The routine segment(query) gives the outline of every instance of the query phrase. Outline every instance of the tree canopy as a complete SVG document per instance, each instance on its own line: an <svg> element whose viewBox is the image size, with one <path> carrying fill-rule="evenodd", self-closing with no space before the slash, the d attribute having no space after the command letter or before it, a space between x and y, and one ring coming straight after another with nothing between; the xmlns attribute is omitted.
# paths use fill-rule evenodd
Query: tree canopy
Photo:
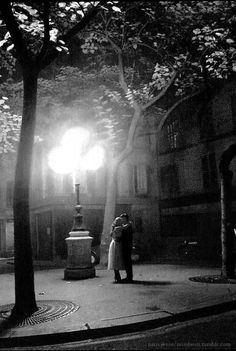
<svg viewBox="0 0 236 351"><path fill-rule="evenodd" d="M48 113L50 104L58 113L63 106L70 106L72 110L79 109L83 121L82 115L91 121L93 116L97 131L115 143L125 141L127 128L132 115L133 99L144 106L151 105L153 98L164 86L174 71L178 72L175 81L175 95L182 96L189 94L203 87L229 78L235 70L235 5L233 1L164 1L150 2L109 2L85 30L78 35L84 57L84 65L82 69L74 67L60 67L53 80L39 78L39 97L38 106L46 106ZM67 51L67 43L62 38L65 34L95 3L52 3L49 15L42 12L39 4L34 8L24 4L17 4L14 10L23 33L27 39L30 35L29 45L33 55L37 58L37 53L45 45L44 31L47 23L49 27L49 33L47 53ZM22 83L6 84L2 84L2 93L9 97L9 106L20 106L22 94ZM7 53L8 57L14 57L14 49L8 31L0 42L1 52ZM48 123L53 123L53 116L50 115L51 120L44 119L39 122L41 134ZM13 60L7 67L11 67Z"/></svg>

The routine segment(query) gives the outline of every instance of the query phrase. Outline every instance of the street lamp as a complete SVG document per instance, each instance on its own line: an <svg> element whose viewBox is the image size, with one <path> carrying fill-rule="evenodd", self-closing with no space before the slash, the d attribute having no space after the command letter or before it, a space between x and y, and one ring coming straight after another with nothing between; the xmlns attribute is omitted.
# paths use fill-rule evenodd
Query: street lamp
<svg viewBox="0 0 236 351"><path fill-rule="evenodd" d="M83 231L85 230L83 226L83 215L79 212L82 210L82 206L80 205L79 194L79 190L80 184L75 184L76 192L76 205L74 206L76 211L76 215L75 213L74 218L73 226L71 231L75 231L75 232L79 231Z"/></svg>
<svg viewBox="0 0 236 351"><path fill-rule="evenodd" d="M51 150L48 156L48 162L49 166L55 173L62 174L66 174L73 173L73 172L75 168L75 163L74 154L69 152L64 148L62 146L58 146Z"/></svg>
<svg viewBox="0 0 236 351"><path fill-rule="evenodd" d="M49 153L48 161L51 168L56 172L62 174L72 173L74 175L79 168L83 169L96 170L102 166L104 159L104 150L100 145L96 145L87 151L86 150L90 136L88 131L82 128L74 128L67 131L62 138L61 146L54 149ZM82 279L91 277L95 277L95 269L91 263L91 248L92 238L87 230L83 226L83 216L80 212L82 208L80 204L79 191L80 184L75 184L76 194L76 200L74 220L72 229L69 234L69 236L66 240L68 253L67 258L67 266L64 272L64 279Z"/></svg>

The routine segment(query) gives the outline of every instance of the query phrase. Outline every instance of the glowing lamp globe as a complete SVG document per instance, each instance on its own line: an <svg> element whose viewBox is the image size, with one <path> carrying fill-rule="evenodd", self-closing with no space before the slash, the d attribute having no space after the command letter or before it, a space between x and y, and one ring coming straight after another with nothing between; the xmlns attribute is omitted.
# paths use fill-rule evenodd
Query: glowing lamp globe
<svg viewBox="0 0 236 351"><path fill-rule="evenodd" d="M96 170L102 166L104 162L104 157L105 153L103 148L100 146L94 146L93 148L89 150L82 160L81 165L83 169L92 170Z"/></svg>
<svg viewBox="0 0 236 351"><path fill-rule="evenodd" d="M53 149L52 149L48 156L48 163L51 169L55 172L61 174L68 174L73 172L76 166L75 161L74 155L73 153L69 153L62 147L58 147Z"/></svg>
<svg viewBox="0 0 236 351"><path fill-rule="evenodd" d="M86 129L79 127L75 128L72 128L67 131L64 135L61 143L64 148L73 153L75 152L80 154L82 151L83 146L85 146L89 139L89 133Z"/></svg>

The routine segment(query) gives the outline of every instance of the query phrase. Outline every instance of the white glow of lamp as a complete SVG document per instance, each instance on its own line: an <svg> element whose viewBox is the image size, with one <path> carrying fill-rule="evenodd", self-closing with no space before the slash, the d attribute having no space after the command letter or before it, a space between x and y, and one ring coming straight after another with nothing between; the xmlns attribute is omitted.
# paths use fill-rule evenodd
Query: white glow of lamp
<svg viewBox="0 0 236 351"><path fill-rule="evenodd" d="M87 145L89 140L90 134L87 130L81 127L76 127L78 128L72 128L67 131L64 135L61 143L63 147L64 148L68 150L68 152L77 153L79 156L83 150L84 146Z"/></svg>
<svg viewBox="0 0 236 351"><path fill-rule="evenodd" d="M48 162L51 169L55 172L61 174L68 174L70 173L75 174L76 169L78 169L81 158L81 154L84 148L88 142L90 134L86 129L79 127L75 128L70 128L64 135L61 142L61 146L53 148L48 156Z"/></svg>
<svg viewBox="0 0 236 351"><path fill-rule="evenodd" d="M104 162L105 154L104 149L99 145L95 145L97 146L92 147L84 156L81 161L81 167L84 169L88 170L92 170L94 171L98 169L102 166Z"/></svg>
<svg viewBox="0 0 236 351"><path fill-rule="evenodd" d="M50 152L48 156L48 163L51 169L55 172L61 174L68 174L73 172L75 167L75 162L74 155L73 153L69 153L62 147L54 147Z"/></svg>

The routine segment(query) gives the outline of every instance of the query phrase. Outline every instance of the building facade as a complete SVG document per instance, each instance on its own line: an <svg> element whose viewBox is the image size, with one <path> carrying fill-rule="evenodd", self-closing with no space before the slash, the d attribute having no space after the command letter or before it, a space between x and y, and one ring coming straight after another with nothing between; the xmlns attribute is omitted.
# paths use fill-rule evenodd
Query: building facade
<svg viewBox="0 0 236 351"><path fill-rule="evenodd" d="M2 156L0 160L0 169L1 173L0 182L0 256L2 257L13 256L14 250L14 244L13 211L12 207L13 205L13 199L14 177L14 169L12 165L16 164L15 163L15 155L11 153L7 155Z"/></svg>
<svg viewBox="0 0 236 351"><path fill-rule="evenodd" d="M220 248L220 183L218 166L222 152L236 140L236 107L235 82L230 82L222 88L216 90L212 96L206 99L204 93L200 93L180 104L170 112L160 126L160 119L153 115L144 121L137 131L133 153L119 165L117 180L118 191L115 215L125 212L129 213L135 228L134 240L142 247L145 259L149 259L153 256L158 258L164 254L172 257L177 255L179 245L185 240L193 240L198 242L203 256L214 257ZM71 175L59 175L50 169L47 158L49 150L42 141L35 144L31 186L31 226L34 260L56 262L66 259L67 251L65 240L73 226L74 205L76 205L75 182ZM84 224L93 237L92 247L98 248L101 240L105 202L107 178L109 163L108 159L98 171L80 171L77 176L76 183L80 183L80 201L83 208ZM10 154L1 158L0 163L1 176L0 183L0 257L13 256L13 214L12 209L13 197L15 154ZM233 179L233 210L236 215L236 205L235 196L236 180ZM236 159L231 162L232 171L236 171Z"/></svg>
<svg viewBox="0 0 236 351"><path fill-rule="evenodd" d="M220 187L219 164L220 158L224 150L236 141L236 96L235 91L236 85L233 81L215 91L211 97L206 102L204 93L199 94L175 108L169 115L161 129L159 139L158 162L158 174L160 192L161 234L162 241L170 255L177 253L176 247L184 240L195 241L199 243L202 256L214 258L220 251L221 244L220 233L221 224L220 205ZM235 191L236 187L236 181L234 177L233 184L233 213L236 213ZM236 168L236 159L233 159L230 166L235 175Z"/></svg>

